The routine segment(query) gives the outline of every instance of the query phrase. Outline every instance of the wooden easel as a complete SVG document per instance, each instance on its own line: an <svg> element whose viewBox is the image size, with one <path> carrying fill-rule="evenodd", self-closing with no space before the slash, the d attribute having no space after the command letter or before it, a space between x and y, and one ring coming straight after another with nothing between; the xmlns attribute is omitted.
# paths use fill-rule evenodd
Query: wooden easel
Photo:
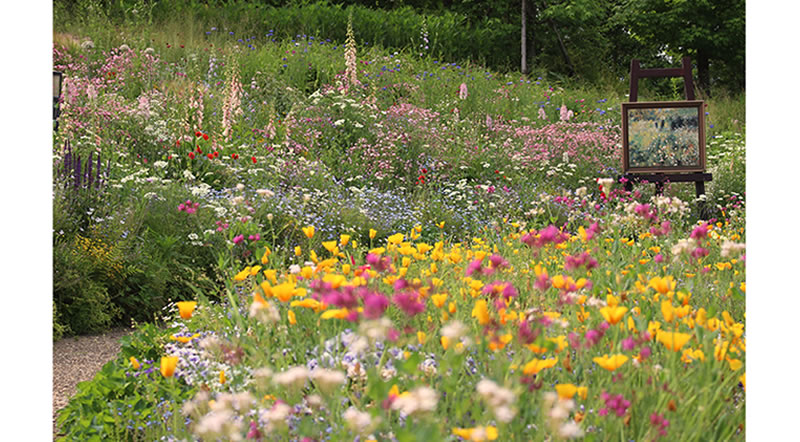
<svg viewBox="0 0 800 442"><path fill-rule="evenodd" d="M639 61L635 59L631 60L630 77L630 91L629 98L630 102L636 102L638 98L638 82L639 78L658 77L682 77L684 81L684 92L687 100L695 100L690 57L683 57L681 68L667 68L641 69ZM643 182L643 181L655 183L657 195L662 195L664 182L694 182L698 198L705 193L705 181L712 181L712 174L703 172L695 173L655 173L651 174L633 173L627 173L618 178L618 182L624 180L624 189L629 192L633 190L633 183ZM702 200L700 206L701 215L705 212Z"/></svg>

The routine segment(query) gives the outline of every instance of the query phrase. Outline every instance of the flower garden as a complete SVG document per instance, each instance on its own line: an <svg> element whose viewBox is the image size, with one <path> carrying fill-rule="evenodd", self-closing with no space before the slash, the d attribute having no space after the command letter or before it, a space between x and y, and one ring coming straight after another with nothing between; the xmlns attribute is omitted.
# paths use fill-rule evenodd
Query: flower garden
<svg viewBox="0 0 800 442"><path fill-rule="evenodd" d="M64 440L563 440L744 440L746 404L744 127L730 115L725 99L708 100L707 159L714 180L707 185L706 213L700 213L692 186L667 185L662 196L645 184L628 193L616 180L621 168L620 104L625 93L572 88L542 77L503 74L410 51L397 52L356 41L352 28L343 43L305 34L286 40L272 34L253 36L215 27L195 31L55 33L52 63L66 74L53 146L53 330L55 337L95 332L132 319L137 330L124 340L120 355L80 389L58 418Z"/></svg>

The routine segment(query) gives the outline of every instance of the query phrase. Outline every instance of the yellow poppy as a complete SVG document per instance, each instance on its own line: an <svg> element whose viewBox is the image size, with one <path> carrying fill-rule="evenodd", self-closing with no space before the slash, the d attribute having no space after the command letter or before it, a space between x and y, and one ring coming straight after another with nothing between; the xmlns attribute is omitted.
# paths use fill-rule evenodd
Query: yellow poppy
<svg viewBox="0 0 800 442"><path fill-rule="evenodd" d="M448 295L446 294L435 294L431 296L431 299L434 305L438 308L442 308L444 305L446 301Z"/></svg>
<svg viewBox="0 0 800 442"><path fill-rule="evenodd" d="M628 310L628 308L626 307L617 306L613 307L609 305L600 309L601 314L607 322L613 325L617 324Z"/></svg>
<svg viewBox="0 0 800 442"><path fill-rule="evenodd" d="M560 399L571 399L577 392L577 387L573 384L556 384L555 387L557 393Z"/></svg>
<svg viewBox="0 0 800 442"><path fill-rule="evenodd" d="M737 359L727 358L727 360L729 364L730 369L733 371L737 371L744 366L742 361Z"/></svg>
<svg viewBox="0 0 800 442"><path fill-rule="evenodd" d="M661 310L666 322L672 322L675 318L675 309L672 305L671 301L667 300L661 302Z"/></svg>
<svg viewBox="0 0 800 442"><path fill-rule="evenodd" d="M261 258L261 262L264 266L265 265L268 263L268 259L271 253L271 251L268 246L267 248L266 246L265 251Z"/></svg>
<svg viewBox="0 0 800 442"><path fill-rule="evenodd" d="M324 304L312 298L305 298L305 299L293 301L290 304L291 307L302 307L312 309L316 311L320 311L324 308Z"/></svg>
<svg viewBox="0 0 800 442"><path fill-rule="evenodd" d="M168 357L166 356L161 358L160 369L161 374L165 377L171 377L173 376L177 366L179 358L176 356L170 356Z"/></svg>
<svg viewBox="0 0 800 442"><path fill-rule="evenodd" d="M220 384L224 384L226 381L225 371L223 370L220 371L219 380Z"/></svg>
<svg viewBox="0 0 800 442"><path fill-rule="evenodd" d="M327 250L333 255L336 255L339 251L336 241L324 241L326 242L322 242L323 247Z"/></svg>
<svg viewBox="0 0 800 442"><path fill-rule="evenodd" d="M674 290L676 284L672 276L668 276L663 278L657 277L651 278L649 282L649 286L653 288L661 294L667 294L669 291Z"/></svg>
<svg viewBox="0 0 800 442"><path fill-rule="evenodd" d="M303 228L302 229L302 230L306 237L310 239L314 236L315 232L315 230L314 226L308 226Z"/></svg>
<svg viewBox="0 0 800 442"><path fill-rule="evenodd" d="M597 357L593 358L593 361L606 370L613 371L622 366L628 359L628 357L622 354L618 354L610 356L606 355L601 357Z"/></svg>
<svg viewBox="0 0 800 442"><path fill-rule="evenodd" d="M140 364L139 362L135 357L131 356L129 359L130 362L134 370L138 370L140 368Z"/></svg>
<svg viewBox="0 0 800 442"><path fill-rule="evenodd" d="M490 319L487 303L485 300L478 300L475 305L472 311L471 316L476 317L481 325L485 325L489 323Z"/></svg>
<svg viewBox="0 0 800 442"><path fill-rule="evenodd" d="M244 281L249 275L250 277L250 271L251 267L248 266L243 270L236 274L233 279L236 281Z"/></svg>
<svg viewBox="0 0 800 442"><path fill-rule="evenodd" d="M340 240L339 242L342 247L346 246L349 242L351 237L352 236L343 234L341 235L340 236Z"/></svg>
<svg viewBox="0 0 800 442"><path fill-rule="evenodd" d="M291 325L295 325L297 322L295 313L291 310L288 310L287 315L289 322Z"/></svg>
<svg viewBox="0 0 800 442"><path fill-rule="evenodd" d="M528 376L539 373L542 370L546 368L552 368L558 362L558 358L554 358L550 359L535 359L526 364L523 368L523 373Z"/></svg>
<svg viewBox="0 0 800 442"><path fill-rule="evenodd" d="M271 288L272 295L277 298L282 302L288 302L292 296L304 296L307 290L300 288L301 289L296 288L294 282L286 282L275 286Z"/></svg>
<svg viewBox="0 0 800 442"><path fill-rule="evenodd" d="M373 229L370 229L369 232L369 237L370 239L374 239L377 234L377 231Z"/></svg>
<svg viewBox="0 0 800 442"><path fill-rule="evenodd" d="M178 302L177 304L179 311L180 317L184 319L190 319L197 304L197 301L184 301L182 302Z"/></svg>
<svg viewBox="0 0 800 442"><path fill-rule="evenodd" d="M486 427L464 428L454 427L452 430L453 434L466 440L473 441L496 440L498 437L498 432L496 427L492 426Z"/></svg>
<svg viewBox="0 0 800 442"><path fill-rule="evenodd" d="M348 317L349 311L346 307L341 309L334 309L325 311L321 316L321 319L344 319Z"/></svg>
<svg viewBox="0 0 800 442"><path fill-rule="evenodd" d="M672 351L677 352L691 339L692 335L684 333L659 331L657 334L656 339L660 342L667 348Z"/></svg>
<svg viewBox="0 0 800 442"><path fill-rule="evenodd" d="M179 336L173 335L169 338L172 340L177 341L181 343L187 343L196 338L200 336L200 334L196 333L194 335L190 336Z"/></svg>

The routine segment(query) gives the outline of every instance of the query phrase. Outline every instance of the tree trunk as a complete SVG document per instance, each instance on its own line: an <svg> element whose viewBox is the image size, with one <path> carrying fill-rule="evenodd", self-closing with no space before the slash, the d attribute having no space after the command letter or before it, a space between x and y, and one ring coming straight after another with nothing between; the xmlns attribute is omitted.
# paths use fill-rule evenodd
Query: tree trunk
<svg viewBox="0 0 800 442"><path fill-rule="evenodd" d="M526 28L526 0L522 0L521 5L521 71L523 75L528 73L527 63Z"/></svg>
<svg viewBox="0 0 800 442"><path fill-rule="evenodd" d="M707 52L702 49L697 49L697 56L698 82L698 87L705 96L709 97L711 96L710 85L709 62L709 58Z"/></svg>

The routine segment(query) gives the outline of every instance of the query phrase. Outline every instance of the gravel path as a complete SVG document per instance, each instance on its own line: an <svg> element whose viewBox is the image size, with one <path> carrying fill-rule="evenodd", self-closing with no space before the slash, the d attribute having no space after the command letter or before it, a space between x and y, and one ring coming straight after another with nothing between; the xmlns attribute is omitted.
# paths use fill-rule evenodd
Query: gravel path
<svg viewBox="0 0 800 442"><path fill-rule="evenodd" d="M103 334L63 338L53 344L53 432L54 438L57 433L56 422L57 412L65 406L77 391L76 386L80 382L92 379L105 363L115 358L121 347L120 338L133 332L130 328L124 328L111 330Z"/></svg>

